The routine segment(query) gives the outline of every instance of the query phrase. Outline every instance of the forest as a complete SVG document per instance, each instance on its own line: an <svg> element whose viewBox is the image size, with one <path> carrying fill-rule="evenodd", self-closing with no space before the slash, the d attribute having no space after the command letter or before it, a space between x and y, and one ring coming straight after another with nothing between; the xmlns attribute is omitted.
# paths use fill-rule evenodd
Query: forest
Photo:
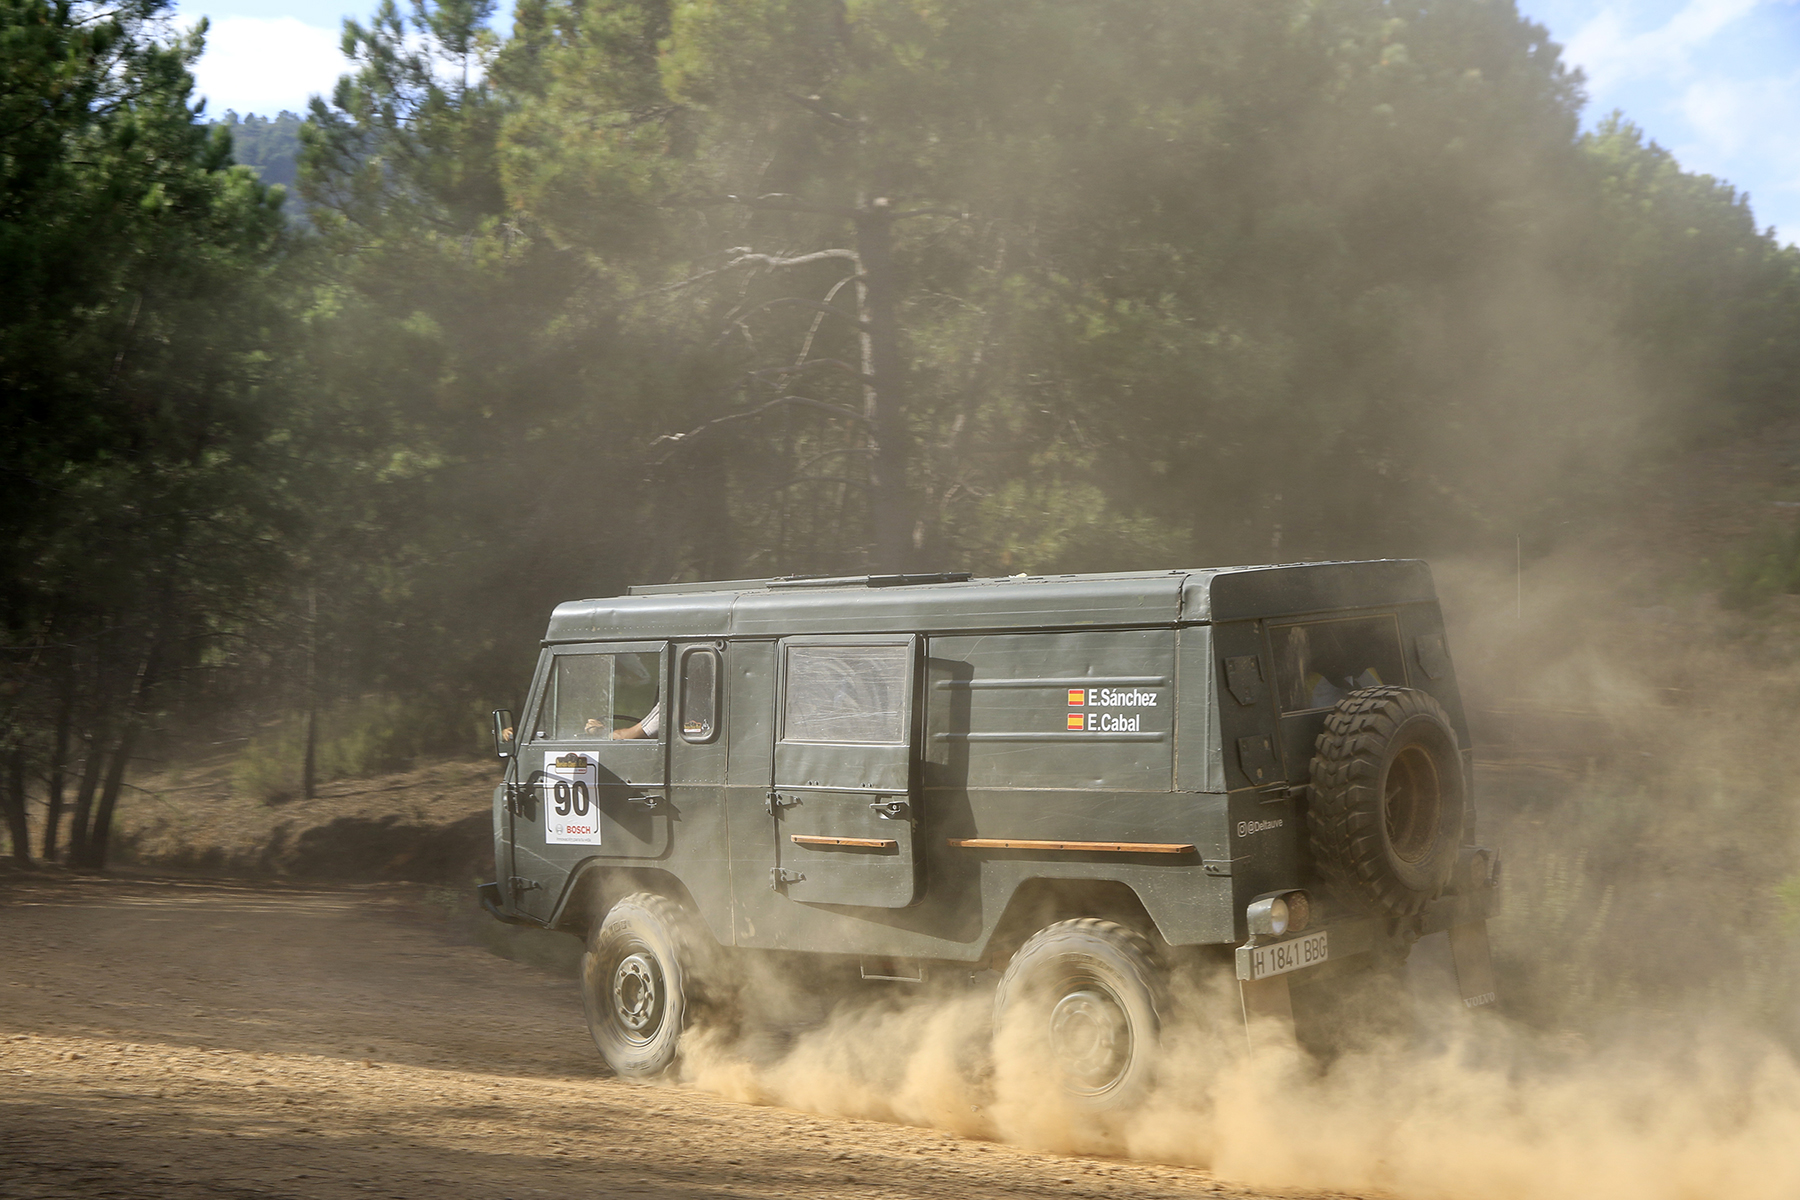
<svg viewBox="0 0 1800 1200"><path fill-rule="evenodd" d="M1620 113L1584 125L1583 79L1510 0L1124 0L998 5L988 0L520 0L510 32L491 30L492 0L389 0L343 33L354 68L298 122L292 191L275 181L277 122L205 113L190 76L206 30L179 26L167 1L0 0L0 785L16 855L103 864L113 812L134 762L239 738L289 739L306 793L321 776L474 747L486 707L516 702L550 606L638 583L866 571L1054 572L1503 550L1529 557L1616 511L1632 484L1673 454L1800 417L1800 252L1777 241L1730 183L1689 172ZM42 827L25 828L27 793L47 801Z"/></svg>

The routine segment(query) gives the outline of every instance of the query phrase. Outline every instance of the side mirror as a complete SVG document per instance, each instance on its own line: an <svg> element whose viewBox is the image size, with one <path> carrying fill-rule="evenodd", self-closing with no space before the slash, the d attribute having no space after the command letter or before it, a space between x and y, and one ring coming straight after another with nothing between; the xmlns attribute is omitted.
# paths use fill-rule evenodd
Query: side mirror
<svg viewBox="0 0 1800 1200"><path fill-rule="evenodd" d="M493 732L496 757L502 759L514 757L516 749L515 744L515 724L510 710L494 710L492 714Z"/></svg>

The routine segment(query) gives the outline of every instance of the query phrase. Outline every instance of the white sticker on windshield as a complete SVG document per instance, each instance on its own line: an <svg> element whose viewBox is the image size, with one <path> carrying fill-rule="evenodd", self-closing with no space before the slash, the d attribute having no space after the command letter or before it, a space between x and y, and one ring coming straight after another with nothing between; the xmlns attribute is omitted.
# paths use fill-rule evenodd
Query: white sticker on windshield
<svg viewBox="0 0 1800 1200"><path fill-rule="evenodd" d="M545 840L547 844L600 845L602 841L594 795L597 779L596 762L591 755L575 752L545 752L543 774Z"/></svg>

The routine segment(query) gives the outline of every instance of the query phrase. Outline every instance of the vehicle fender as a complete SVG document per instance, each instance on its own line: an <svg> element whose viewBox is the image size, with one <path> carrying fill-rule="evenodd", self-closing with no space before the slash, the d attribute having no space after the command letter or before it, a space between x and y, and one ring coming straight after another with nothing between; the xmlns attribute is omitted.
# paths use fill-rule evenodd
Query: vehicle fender
<svg viewBox="0 0 1800 1200"><path fill-rule="evenodd" d="M998 970L1033 933L1059 921L1087 917L1111 920L1150 936L1161 937L1161 932L1138 893L1126 883L1117 880L1040 876L1021 880L1011 894L988 940L986 957Z"/></svg>
<svg viewBox="0 0 1800 1200"><path fill-rule="evenodd" d="M550 928L584 937L594 922L602 918L621 897L637 892L650 892L670 898L697 916L715 941L726 944L721 934L729 935L728 915L707 913L695 902L691 893L676 875L661 868L645 866L620 866L589 858L579 864L570 874L548 924Z"/></svg>

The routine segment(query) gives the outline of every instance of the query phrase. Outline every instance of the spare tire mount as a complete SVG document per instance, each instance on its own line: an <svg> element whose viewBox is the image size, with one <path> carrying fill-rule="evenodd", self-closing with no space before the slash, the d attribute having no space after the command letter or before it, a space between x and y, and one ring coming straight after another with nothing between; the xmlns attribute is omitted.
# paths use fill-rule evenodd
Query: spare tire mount
<svg viewBox="0 0 1800 1200"><path fill-rule="evenodd" d="M1328 715L1312 761L1308 824L1316 866L1343 898L1391 916L1413 916L1444 892L1454 871L1470 807L1457 737L1443 709L1430 695L1415 689L1380 685L1351 692Z"/></svg>

